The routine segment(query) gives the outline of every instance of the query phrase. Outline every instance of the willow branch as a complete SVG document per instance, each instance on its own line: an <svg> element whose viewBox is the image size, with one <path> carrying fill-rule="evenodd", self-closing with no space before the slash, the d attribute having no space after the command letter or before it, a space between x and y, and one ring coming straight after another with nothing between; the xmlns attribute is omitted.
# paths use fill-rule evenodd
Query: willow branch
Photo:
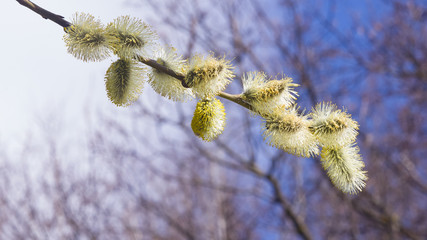
<svg viewBox="0 0 427 240"><path fill-rule="evenodd" d="M182 74L176 72L171 69L164 66L160 64L156 61L152 59L148 59L138 55L136 58L136 60L140 62L158 70L181 81L182 85L186 88L189 88L185 81L185 76Z"/></svg>
<svg viewBox="0 0 427 240"><path fill-rule="evenodd" d="M231 94L223 92L220 92L218 95L218 96L233 102L238 104L245 108L250 109L248 110L253 110L253 107L249 104L247 102L243 101L240 94L236 95Z"/></svg>
<svg viewBox="0 0 427 240"><path fill-rule="evenodd" d="M53 13L42 8L32 2L28 0L17 0L18 3L26 7L40 15L45 19L48 19L58 24L63 27L68 27L72 24L71 23L65 20L64 17Z"/></svg>
<svg viewBox="0 0 427 240"><path fill-rule="evenodd" d="M185 81L185 75L176 72L171 69L164 66L160 64L156 61L152 59L148 59L141 56L136 56L136 60L151 67L152 67L181 81L181 83L185 88L189 88ZM219 92L218 96L238 104L250 110L253 110L252 106L246 102L242 100L241 95L236 95L230 94L223 92Z"/></svg>
<svg viewBox="0 0 427 240"><path fill-rule="evenodd" d="M71 23L67 21L61 16L53 13L39 6L28 0L17 0L18 3L26 7L40 15L44 18L52 21L63 27L68 27L72 25ZM145 58L141 56L137 56L135 59L140 62L158 70L168 75L173 77L181 82L181 84L186 88L190 87L185 83L185 75L174 71L171 69L164 66L160 64L156 61L152 59ZM248 110L253 110L252 106L246 102L242 100L241 95L234 95L223 92L219 92L218 96L233 102L240 105L245 108L250 109Z"/></svg>

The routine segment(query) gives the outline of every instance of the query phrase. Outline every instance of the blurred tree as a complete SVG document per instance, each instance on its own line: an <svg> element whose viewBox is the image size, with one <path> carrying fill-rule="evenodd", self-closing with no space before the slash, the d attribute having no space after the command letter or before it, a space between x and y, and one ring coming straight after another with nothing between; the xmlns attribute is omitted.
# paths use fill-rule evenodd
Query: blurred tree
<svg viewBox="0 0 427 240"><path fill-rule="evenodd" d="M427 163L425 159L427 144L426 134L427 84L427 6L421 1L384 1L349 7L341 2L296 1L290 0L264 1L258 0L226 1L164 0L131 2L152 8L157 17L151 20L163 39L185 48L186 57L195 52L211 50L234 59L238 74L249 70L262 70L271 74L282 72L288 74L301 84L299 103L308 107L319 101L333 100L346 106L361 125L359 143L370 178L364 191L357 196L347 196L335 189L321 169L318 159L300 159L265 145L259 130L260 121L232 103L227 106L228 125L223 135L213 143L203 143L193 135L190 125L193 109L178 103L167 103L146 91L142 100L129 110L133 113L124 120L109 116L101 116L102 123L91 132L86 151L88 155L71 162L57 140L58 135L46 130L45 146L38 150L24 149L24 166L3 163L0 169L0 239L317 239L421 239L427 235ZM45 158L44 168L39 171L32 169L29 158ZM235 81L228 90L241 92L241 84ZM10 195L10 188L18 189Z"/></svg>

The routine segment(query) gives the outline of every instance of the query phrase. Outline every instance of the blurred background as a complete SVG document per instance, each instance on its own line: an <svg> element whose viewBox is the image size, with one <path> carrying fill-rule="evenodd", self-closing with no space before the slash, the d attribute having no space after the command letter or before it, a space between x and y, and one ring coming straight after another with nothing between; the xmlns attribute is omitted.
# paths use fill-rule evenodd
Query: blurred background
<svg viewBox="0 0 427 240"><path fill-rule="evenodd" d="M108 101L104 88L104 73L114 59L96 63L84 63L67 54L61 27L44 19L13 1L2 1L0 11L1 42L0 133L0 239L291 239L426 239L427 229L427 2L419 0L350 1L292 0L161 0L67 1L42 0L34 2L70 20L73 12L88 12L107 23L118 16L127 15L141 18L156 30L163 44L175 46L183 56L212 51L233 60L237 77L247 71L263 71L271 75L286 74L300 84L298 103L309 111L317 102L330 101L346 108L360 124L358 142L369 176L366 188L357 195L344 195L331 184L317 158L299 158L268 146L263 140L260 120L239 106L224 100L227 116L227 125L223 134L215 142L205 143L193 135L190 124L196 102L175 103L155 94L147 84L138 102L127 108L118 108ZM226 91L237 95L243 90L238 77Z"/></svg>

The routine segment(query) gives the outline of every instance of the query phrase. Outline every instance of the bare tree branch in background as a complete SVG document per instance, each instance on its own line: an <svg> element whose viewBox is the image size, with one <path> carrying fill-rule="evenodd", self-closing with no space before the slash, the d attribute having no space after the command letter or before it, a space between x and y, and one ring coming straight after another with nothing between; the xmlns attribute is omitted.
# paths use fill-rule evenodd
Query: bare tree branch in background
<svg viewBox="0 0 427 240"><path fill-rule="evenodd" d="M207 144L195 138L188 123L193 110L182 104L165 104L159 96L146 96L151 101L139 101L125 120L106 114L99 117L101 123L89 131L87 145L80 149L60 141L58 131L44 128L45 136L42 141L30 141L20 157L23 164L4 160L0 166L0 239L321 239L423 239L427 234L427 167L426 157L427 61L427 7L420 1L386 1L378 4L385 10L377 16L368 11L361 13L364 18L354 18L349 25L337 24L336 9L340 3L332 1L325 6L315 1L267 1L255 0L233 1L172 1L137 1L155 10L158 18L151 21L165 29L159 34L167 39L168 32L185 36L178 44L185 47L187 56L199 51L211 50L233 56L240 72L256 69L270 73L287 72L302 85L300 100L303 106L333 98L348 106L350 111L361 124L360 146L371 175L366 190L356 197L349 197L336 190L322 170L318 159L299 159L265 145L258 130L261 121L230 105L228 128L217 141ZM230 91L240 91L241 84L235 82ZM39 163L34 168L33 159L41 159ZM346 9L348 15L354 14L351 9ZM1 159L12 158L5 153ZM80 157L75 157L72 152L78 152Z"/></svg>

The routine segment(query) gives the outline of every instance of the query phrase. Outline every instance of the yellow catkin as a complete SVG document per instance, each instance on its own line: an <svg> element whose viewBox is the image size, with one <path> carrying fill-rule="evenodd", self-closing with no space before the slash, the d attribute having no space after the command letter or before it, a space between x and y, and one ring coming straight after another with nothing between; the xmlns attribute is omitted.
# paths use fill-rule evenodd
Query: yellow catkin
<svg viewBox="0 0 427 240"><path fill-rule="evenodd" d="M310 117L312 118L311 123L309 128L312 133L318 138L319 142L322 146L329 147L338 147L350 144L355 141L358 134L358 123L351 118L351 115L344 111L337 109L337 106L331 103L318 103L312 110Z"/></svg>
<svg viewBox="0 0 427 240"><path fill-rule="evenodd" d="M112 39L105 31L100 21L95 19L92 15L83 13L76 13L73 18L72 25L64 29L65 31L64 39L69 53L75 57L84 61L99 61L104 59L110 55L110 51L109 44L111 43Z"/></svg>
<svg viewBox="0 0 427 240"><path fill-rule="evenodd" d="M118 59L117 61L113 62L107 71L105 79L105 83L108 97L112 102L118 106L127 106L138 99L143 87L143 80L142 75L144 71L139 67L138 67L136 63L131 60L125 59Z"/></svg>
<svg viewBox="0 0 427 240"><path fill-rule="evenodd" d="M289 133L298 131L303 125L302 120L303 119L298 118L298 116L290 114L286 114L280 119L277 118L272 120L266 120L265 126L269 129L273 130L289 132Z"/></svg>
<svg viewBox="0 0 427 240"><path fill-rule="evenodd" d="M298 84L293 83L291 78L283 76L283 78L279 80L270 80L264 72L247 72L242 78L244 90L242 94L242 100L247 102L253 107L252 111L262 116L263 115L272 113L278 108L290 108L294 103L298 94L294 89Z"/></svg>
<svg viewBox="0 0 427 240"><path fill-rule="evenodd" d="M259 88L251 90L244 94L246 100L251 101L258 101L262 102L279 95L284 90L285 90L288 83L285 81L272 80L267 82L263 88Z"/></svg>
<svg viewBox="0 0 427 240"><path fill-rule="evenodd" d="M140 20L129 16L122 16L117 18L112 22L107 25L106 31L114 40L111 45L113 49L115 54L122 58L126 58L131 59L136 57L139 55L145 55L147 50L154 46L154 39L156 39L156 35L151 30L149 26Z"/></svg>
<svg viewBox="0 0 427 240"><path fill-rule="evenodd" d="M212 53L211 55L205 56L196 55L191 58L190 64L185 77L185 82L187 86L191 87L194 94L198 97L202 99L213 97L217 95L223 90L224 90L234 77L233 71L232 70L233 68L230 62L224 58L221 59L215 58Z"/></svg>
<svg viewBox="0 0 427 240"><path fill-rule="evenodd" d="M359 153L359 148L353 144L351 145L347 145L339 148L333 147L323 147L321 154L321 162L323 167L326 171L333 184L339 189L345 193L355 194L361 191L366 186L365 181L367 180L366 171L362 170L365 166Z"/></svg>
<svg viewBox="0 0 427 240"><path fill-rule="evenodd" d="M270 115L264 115L265 120L264 125L265 130L263 134L269 144L291 154L298 156L307 157L318 155L319 151L316 138L314 136L308 129L308 122L307 117L297 113L297 109L295 107L290 109L278 109Z"/></svg>
<svg viewBox="0 0 427 240"><path fill-rule="evenodd" d="M195 135L201 138L206 141L211 141L217 138L222 132L224 128L225 124L225 113L224 108L221 102L217 99L213 98L214 99L207 99L201 100L197 103L193 118L191 124L192 129Z"/></svg>
<svg viewBox="0 0 427 240"><path fill-rule="evenodd" d="M214 64L197 67L196 67L188 72L185 78L185 80L186 84L190 87L201 84L215 78L219 76L219 75L223 69L223 66L218 63L217 64L213 63Z"/></svg>

